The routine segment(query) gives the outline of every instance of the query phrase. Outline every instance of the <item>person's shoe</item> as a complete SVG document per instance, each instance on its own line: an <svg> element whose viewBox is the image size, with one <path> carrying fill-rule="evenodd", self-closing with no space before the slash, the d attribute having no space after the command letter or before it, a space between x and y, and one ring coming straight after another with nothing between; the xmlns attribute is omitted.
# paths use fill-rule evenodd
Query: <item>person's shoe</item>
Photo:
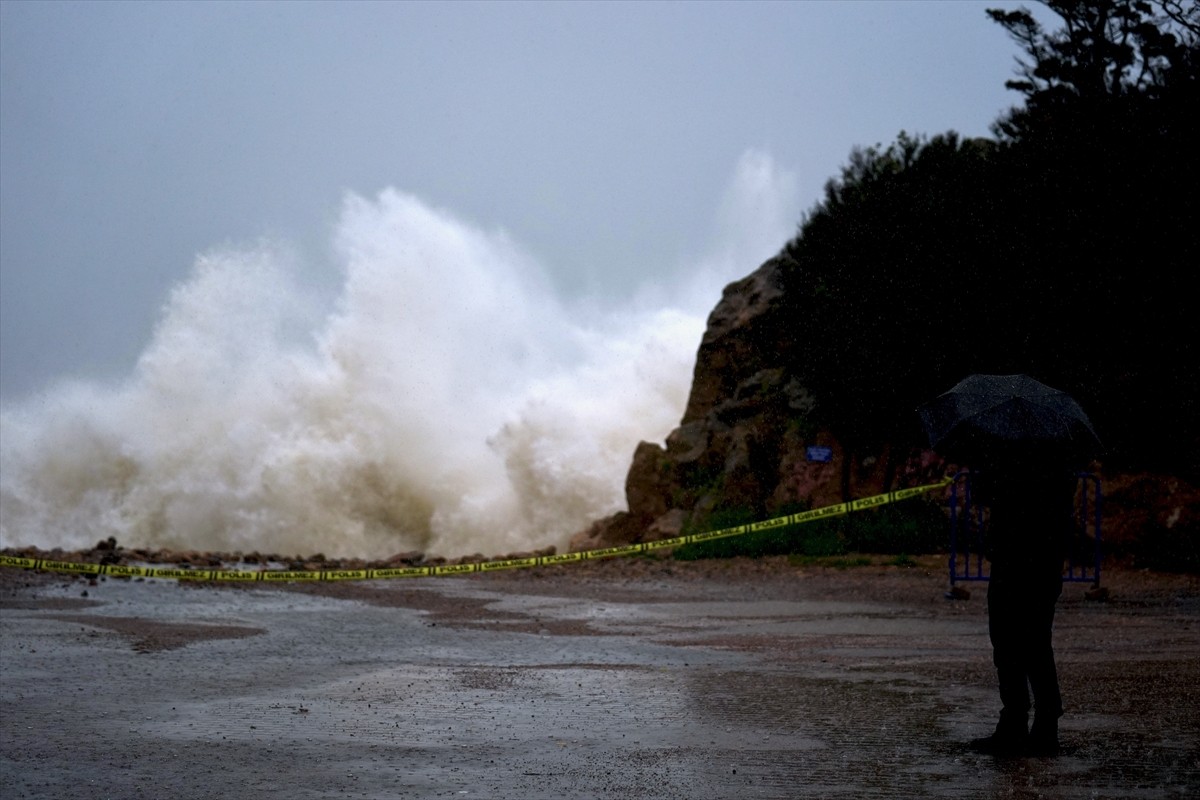
<svg viewBox="0 0 1200 800"><path fill-rule="evenodd" d="M1056 756L1059 752L1058 729L1057 719L1047 722L1036 717L1029 734L1027 748L1030 755L1044 757Z"/></svg>
<svg viewBox="0 0 1200 800"><path fill-rule="evenodd" d="M989 736L973 740L968 745L971 750L983 754L1004 757L1014 757L1024 755L1028 749L1029 737L1026 718L1013 719L1002 716L993 734Z"/></svg>
<svg viewBox="0 0 1200 800"><path fill-rule="evenodd" d="M968 745L971 750L978 753L1001 757L1018 757L1026 754L1028 750L1028 736L1022 737L994 733L989 736L972 740Z"/></svg>

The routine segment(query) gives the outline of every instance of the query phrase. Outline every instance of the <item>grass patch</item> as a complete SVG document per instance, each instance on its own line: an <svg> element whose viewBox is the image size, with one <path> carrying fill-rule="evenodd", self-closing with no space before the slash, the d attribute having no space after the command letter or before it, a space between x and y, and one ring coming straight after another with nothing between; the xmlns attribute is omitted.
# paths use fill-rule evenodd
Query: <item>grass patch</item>
<svg viewBox="0 0 1200 800"><path fill-rule="evenodd" d="M789 553L794 545L789 540L788 532L793 526L787 528L766 530L680 546L674 550L673 557L680 560L691 560L748 556L757 557ZM734 507L714 510L700 524L690 523L682 530L685 535L719 530L743 525L758 521L751 509Z"/></svg>
<svg viewBox="0 0 1200 800"><path fill-rule="evenodd" d="M681 546L674 551L674 558L684 560L783 555L813 558L827 558L855 553L874 553L898 556L894 563L898 566L916 565L910 555L945 551L949 542L949 524L939 505L925 498L914 498L900 503L838 517L744 534ZM710 515L698 525L689 525L683 533L688 534L722 529L756 521L749 509L723 509ZM803 509L791 509L778 511L774 516L783 516Z"/></svg>
<svg viewBox="0 0 1200 800"><path fill-rule="evenodd" d="M949 545L949 522L939 503L925 498L914 498L874 510L850 515L836 521L842 525L841 531L849 550L893 555L920 554L944 551Z"/></svg>

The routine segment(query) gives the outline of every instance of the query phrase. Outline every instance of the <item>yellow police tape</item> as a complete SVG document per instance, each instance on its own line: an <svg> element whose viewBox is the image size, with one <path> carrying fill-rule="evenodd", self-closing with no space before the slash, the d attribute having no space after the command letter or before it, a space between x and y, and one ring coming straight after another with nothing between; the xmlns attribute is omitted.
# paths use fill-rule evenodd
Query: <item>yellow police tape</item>
<svg viewBox="0 0 1200 800"><path fill-rule="evenodd" d="M24 568L74 574L209 581L258 581L275 582L360 580L457 575L506 569L533 567L628 555L800 524L876 507L906 499L949 485L954 479L947 477L936 483L904 489L757 522L696 534L648 542L553 555L442 565L368 569L335 569L315 571L280 570L243 570L149 567L71 562L0 555L0 567Z"/></svg>

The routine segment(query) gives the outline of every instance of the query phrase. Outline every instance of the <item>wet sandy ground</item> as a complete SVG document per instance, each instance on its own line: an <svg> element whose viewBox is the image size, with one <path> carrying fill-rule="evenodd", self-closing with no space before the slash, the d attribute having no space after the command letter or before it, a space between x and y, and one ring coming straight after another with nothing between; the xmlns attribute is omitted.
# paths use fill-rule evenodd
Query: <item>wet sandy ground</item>
<svg viewBox="0 0 1200 800"><path fill-rule="evenodd" d="M1057 615L1056 644L1068 714L1062 721L1064 752L1059 758L999 760L970 753L963 743L990 732L997 711L982 585L965 601L947 601L945 572L935 559L913 568L800 569L780 560L693 563L639 558L470 577L253 588L197 586L166 581L86 581L0 569L0 798L20 798L547 798L1179 798L1200 796L1200 585L1195 577L1108 571L1109 603L1085 600L1085 586L1068 585Z"/></svg>

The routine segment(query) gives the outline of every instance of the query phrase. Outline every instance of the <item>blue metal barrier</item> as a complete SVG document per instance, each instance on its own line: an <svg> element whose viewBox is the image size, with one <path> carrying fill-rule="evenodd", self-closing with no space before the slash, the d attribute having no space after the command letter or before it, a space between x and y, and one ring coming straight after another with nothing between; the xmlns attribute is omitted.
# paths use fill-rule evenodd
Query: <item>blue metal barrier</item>
<svg viewBox="0 0 1200 800"><path fill-rule="evenodd" d="M984 550L984 539L987 527L986 508L972 501L970 472L964 471L955 475L950 494L950 521L951 527L949 567L951 585L959 581L988 581L989 577ZM1075 505L1075 534L1070 543L1063 580L1070 582L1089 582L1098 586L1100 581L1102 536L1101 531L1101 485L1099 477L1091 473L1077 473L1079 481Z"/></svg>

